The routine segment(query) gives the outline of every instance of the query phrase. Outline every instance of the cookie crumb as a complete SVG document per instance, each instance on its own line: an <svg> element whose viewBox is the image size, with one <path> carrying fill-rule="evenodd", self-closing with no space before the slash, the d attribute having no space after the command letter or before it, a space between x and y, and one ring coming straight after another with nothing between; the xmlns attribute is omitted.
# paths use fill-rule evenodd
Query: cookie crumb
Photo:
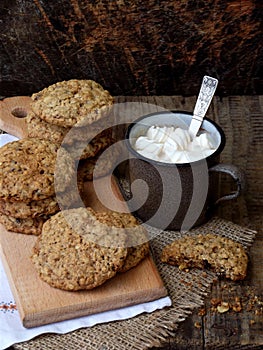
<svg viewBox="0 0 263 350"><path fill-rule="evenodd" d="M217 307L217 311L220 313L224 313L228 311L229 311L230 307L228 302L221 302Z"/></svg>
<svg viewBox="0 0 263 350"><path fill-rule="evenodd" d="M195 328L200 329L201 329L202 326L200 322L195 322L194 324Z"/></svg>

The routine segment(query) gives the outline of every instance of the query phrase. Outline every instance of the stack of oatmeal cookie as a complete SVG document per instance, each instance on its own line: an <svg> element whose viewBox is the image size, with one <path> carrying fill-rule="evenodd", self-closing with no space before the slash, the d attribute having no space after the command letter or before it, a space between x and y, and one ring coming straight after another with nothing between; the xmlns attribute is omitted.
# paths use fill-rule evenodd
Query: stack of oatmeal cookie
<svg viewBox="0 0 263 350"><path fill-rule="evenodd" d="M51 140L54 142L61 143L68 132L74 127L76 129L71 134L70 142L78 141L85 137L88 130L88 126L101 127L97 122L107 116L113 103L113 98L108 91L103 89L99 84L91 80L81 80L73 79L66 81L58 82L32 95L32 111L27 118L28 124L28 133L29 137L37 137ZM87 126L87 128L81 128Z"/></svg>
<svg viewBox="0 0 263 350"><path fill-rule="evenodd" d="M54 144L48 141L35 138L28 138L17 141L11 142L0 148L0 221L8 230L21 233L39 235L44 222L53 214L59 211L59 207L56 199L54 177L58 147ZM74 170L74 162L65 150L60 150L60 157L61 161L57 168L57 180L58 184L57 188L61 193L61 197L70 204L71 198L68 198L67 189L71 183ZM66 171L67 176L63 176L63 181L60 180L60 174ZM66 166L68 168L62 169Z"/></svg>
<svg viewBox="0 0 263 350"><path fill-rule="evenodd" d="M55 83L32 96L32 109L26 118L28 130L28 138L8 143L0 149L0 221L7 230L20 233L38 235L32 257L32 261L41 278L54 287L66 290L90 289L100 285L120 272L125 272L137 265L149 252L147 232L131 214L113 212L95 213L86 202L87 208L78 204L85 181L93 179L95 173L97 177L107 175L118 152L116 147L108 147L114 144L108 115L114 99L98 84L90 80L72 80ZM97 159L101 159L97 168Z"/></svg>
<svg viewBox="0 0 263 350"><path fill-rule="evenodd" d="M58 82L32 95L32 109L26 118L28 130L28 136L32 138L36 137L46 139L65 147L74 159L80 162L79 166L81 170L80 175L84 181L93 179L93 171L97 160L104 150L113 144L112 132L109 118L110 110L113 104L113 98L108 91L103 89L101 85L91 80L81 80L73 79L66 81ZM97 173L98 176L102 176L110 170L106 160Z"/></svg>

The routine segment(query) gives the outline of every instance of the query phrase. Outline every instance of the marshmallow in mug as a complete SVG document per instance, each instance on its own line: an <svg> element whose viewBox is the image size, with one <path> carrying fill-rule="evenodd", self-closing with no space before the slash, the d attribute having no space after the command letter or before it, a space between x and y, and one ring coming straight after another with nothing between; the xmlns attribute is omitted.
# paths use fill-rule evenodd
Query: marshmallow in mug
<svg viewBox="0 0 263 350"><path fill-rule="evenodd" d="M188 163L203 159L214 153L217 147L211 135L207 132L203 131L193 139L191 137L188 130L172 126L161 126L153 125L147 130L146 134L138 137L134 145L134 149L139 153L147 158L166 163Z"/></svg>

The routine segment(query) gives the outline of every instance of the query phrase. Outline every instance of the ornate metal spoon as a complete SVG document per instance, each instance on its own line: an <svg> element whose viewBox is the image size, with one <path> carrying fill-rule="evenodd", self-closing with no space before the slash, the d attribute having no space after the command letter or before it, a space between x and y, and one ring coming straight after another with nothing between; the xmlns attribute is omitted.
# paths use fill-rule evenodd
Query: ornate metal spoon
<svg viewBox="0 0 263 350"><path fill-rule="evenodd" d="M190 135L194 138L198 132L199 129L203 121L203 119L207 111L215 92L216 88L217 88L218 80L215 78L207 76L204 76L202 83L196 103L194 110L192 119L190 124L189 131Z"/></svg>

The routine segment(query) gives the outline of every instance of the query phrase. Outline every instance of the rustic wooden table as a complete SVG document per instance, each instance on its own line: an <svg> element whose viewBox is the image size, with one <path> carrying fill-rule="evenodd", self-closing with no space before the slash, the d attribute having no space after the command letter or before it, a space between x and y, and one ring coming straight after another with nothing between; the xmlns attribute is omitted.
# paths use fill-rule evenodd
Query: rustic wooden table
<svg viewBox="0 0 263 350"><path fill-rule="evenodd" d="M230 96L223 98L215 97L209 110L208 116L222 126L225 132L227 141L221 160L226 163L232 163L243 169L246 175L247 187L243 196L232 202L221 205L218 211L218 215L237 224L249 227L258 231L255 241L249 252L250 259L248 275L244 281L236 283L225 280L221 280L213 284L202 308L193 312L184 322L180 323L173 336L163 344L163 349L208 349L214 350L225 349L263 349L263 223L263 194L262 189L263 167L263 154L262 150L263 140L263 96ZM168 109L192 111L196 97L168 96L160 96L158 97L118 97L117 102L139 101L164 107ZM231 191L233 183L227 178L222 180L225 184L223 191ZM224 301L226 308L223 313L218 311L218 303Z"/></svg>

